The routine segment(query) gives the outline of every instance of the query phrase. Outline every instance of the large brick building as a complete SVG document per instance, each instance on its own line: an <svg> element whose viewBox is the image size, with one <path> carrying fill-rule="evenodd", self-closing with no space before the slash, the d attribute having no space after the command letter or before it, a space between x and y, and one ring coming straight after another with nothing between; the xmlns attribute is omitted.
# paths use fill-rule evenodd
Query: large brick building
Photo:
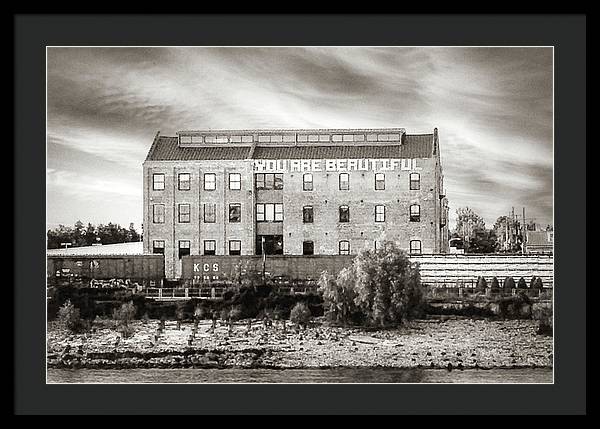
<svg viewBox="0 0 600 429"><path fill-rule="evenodd" d="M167 278L178 278L181 274L181 257L187 255L254 255L258 254L309 255L357 254L363 248L376 248L385 241L393 241L411 253L446 253L448 244L447 205L444 190L437 128L432 134L410 135L401 128L379 129L314 129L183 131L172 137L156 135L143 166L144 206L144 253L164 253Z"/></svg>

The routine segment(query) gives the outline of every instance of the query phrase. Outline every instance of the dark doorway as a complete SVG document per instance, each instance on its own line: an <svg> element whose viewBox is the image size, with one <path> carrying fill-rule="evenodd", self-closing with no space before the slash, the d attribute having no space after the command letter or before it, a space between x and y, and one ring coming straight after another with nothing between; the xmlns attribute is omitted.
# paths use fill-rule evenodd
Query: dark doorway
<svg viewBox="0 0 600 429"><path fill-rule="evenodd" d="M256 255L263 255L263 248L266 255L283 255L283 235L258 235L256 239Z"/></svg>

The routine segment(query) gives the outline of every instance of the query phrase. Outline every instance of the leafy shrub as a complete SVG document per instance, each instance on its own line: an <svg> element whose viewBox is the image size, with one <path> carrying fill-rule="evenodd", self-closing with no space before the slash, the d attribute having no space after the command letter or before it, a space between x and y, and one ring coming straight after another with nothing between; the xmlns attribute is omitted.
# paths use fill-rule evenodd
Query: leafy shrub
<svg viewBox="0 0 600 429"><path fill-rule="evenodd" d="M175 314L176 320L181 321L185 319L186 312L185 311L186 303L184 302L177 302L175 310Z"/></svg>
<svg viewBox="0 0 600 429"><path fill-rule="evenodd" d="M529 319L531 316L531 300L525 293L521 292L513 296L503 298L498 302L499 306L499 315L504 318L511 319Z"/></svg>
<svg viewBox="0 0 600 429"><path fill-rule="evenodd" d="M491 292L498 292L499 290L499 282L497 278L498 277L493 277L490 289L493 291Z"/></svg>
<svg viewBox="0 0 600 429"><path fill-rule="evenodd" d="M330 319L337 322L346 323L351 320L351 314L357 311L357 307L355 304L356 292L354 288L354 271L350 268L345 268L338 273L337 278L325 271L321 275L318 281L319 291L322 295L327 307L327 313Z"/></svg>
<svg viewBox="0 0 600 429"><path fill-rule="evenodd" d="M543 282L541 278L540 277L536 277L533 287L536 289L543 289Z"/></svg>
<svg viewBox="0 0 600 429"><path fill-rule="evenodd" d="M130 322L135 319L136 309L132 301L122 304L119 308L115 309L113 313L113 318L117 323L117 330L121 333L124 338L128 338L134 334L134 329L130 326Z"/></svg>
<svg viewBox="0 0 600 429"><path fill-rule="evenodd" d="M514 289L515 287L515 282L513 278L514 277L509 276L504 279L503 286L504 289Z"/></svg>
<svg viewBox="0 0 600 429"><path fill-rule="evenodd" d="M222 320L227 320L229 319L230 311L232 310L225 308L223 308L220 312L219 318Z"/></svg>
<svg viewBox="0 0 600 429"><path fill-rule="evenodd" d="M206 314L206 312L204 308L200 305L196 305L195 309L194 310L194 316L193 314L194 320L201 320L205 318Z"/></svg>
<svg viewBox="0 0 600 429"><path fill-rule="evenodd" d="M59 308L58 313L58 318L63 327L69 331L73 333L78 333L82 332L86 330L88 326L81 318L79 309L72 304L70 300L67 300L64 305Z"/></svg>
<svg viewBox="0 0 600 429"><path fill-rule="evenodd" d="M523 278L525 277L521 277L518 282L517 287L519 289L527 289L527 284L525 279Z"/></svg>
<svg viewBox="0 0 600 429"><path fill-rule="evenodd" d="M530 286L528 286L532 289L536 288L535 287L535 281L537 277L536 276L532 276L531 280L530 281Z"/></svg>
<svg viewBox="0 0 600 429"><path fill-rule="evenodd" d="M298 302L292 309L290 313L290 321L300 326L306 327L312 319L312 314L308 306L303 302Z"/></svg>
<svg viewBox="0 0 600 429"><path fill-rule="evenodd" d="M538 321L538 325L537 334L542 335L553 335L553 312L551 307L541 307L534 308L532 316L533 316L533 319Z"/></svg>
<svg viewBox="0 0 600 429"><path fill-rule="evenodd" d="M230 320L234 321L241 320L243 315L242 310L238 307L234 307L229 311L229 315L228 316Z"/></svg>

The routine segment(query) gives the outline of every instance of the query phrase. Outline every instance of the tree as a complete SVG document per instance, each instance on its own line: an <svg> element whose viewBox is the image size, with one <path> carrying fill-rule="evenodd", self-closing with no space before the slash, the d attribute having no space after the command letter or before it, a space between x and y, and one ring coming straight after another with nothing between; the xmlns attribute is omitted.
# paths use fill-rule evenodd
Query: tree
<svg viewBox="0 0 600 429"><path fill-rule="evenodd" d="M485 223L482 218L469 207L461 207L456 210L457 219L456 222L455 232L459 238L462 238L468 247L473 236L476 230L485 230Z"/></svg>
<svg viewBox="0 0 600 429"><path fill-rule="evenodd" d="M376 326L383 326L402 323L403 320L411 318L417 315L423 298L421 289L418 265L412 266L407 254L393 243L388 241L379 251L364 250L355 257L352 265L342 270L335 279L327 275L322 275L319 284L328 312L338 321L348 322L354 313L359 313L367 323Z"/></svg>
<svg viewBox="0 0 600 429"><path fill-rule="evenodd" d="M127 238L128 242L135 242L140 241L139 239L139 235L134 226L134 224L133 222L129 224L129 229L127 233Z"/></svg>
<svg viewBox="0 0 600 429"><path fill-rule="evenodd" d="M97 243L108 244L140 241L140 236L135 229L134 224L130 222L129 229L122 228L117 224L110 223L106 226L101 224L96 227L89 222L84 229L84 224L79 220L74 224L74 228L66 227L62 225L52 230L47 230L47 248L51 249L64 247L60 243L71 243L71 247L88 246Z"/></svg>
<svg viewBox="0 0 600 429"><path fill-rule="evenodd" d="M487 282L484 276L479 276L477 280L477 290L484 291L487 287Z"/></svg>
<svg viewBox="0 0 600 429"><path fill-rule="evenodd" d="M523 278L525 277L521 277L518 282L517 284L517 288L520 289L527 289L527 284L525 279Z"/></svg>
<svg viewBox="0 0 600 429"><path fill-rule="evenodd" d="M413 317L422 300L420 277L418 266L412 266L407 254L392 242L387 242L381 250L377 252L366 250L360 253L355 259L353 265L356 275L355 289L357 296L354 301L361 310L370 324L378 326L385 326L389 324L399 324L405 319Z"/></svg>
<svg viewBox="0 0 600 429"><path fill-rule="evenodd" d="M493 230L478 229L474 229L469 244L467 253L493 253L497 251L498 247L498 243L496 235Z"/></svg>
<svg viewBox="0 0 600 429"><path fill-rule="evenodd" d="M514 289L515 287L515 282L513 278L514 277L509 276L504 279L503 286L504 289Z"/></svg>

